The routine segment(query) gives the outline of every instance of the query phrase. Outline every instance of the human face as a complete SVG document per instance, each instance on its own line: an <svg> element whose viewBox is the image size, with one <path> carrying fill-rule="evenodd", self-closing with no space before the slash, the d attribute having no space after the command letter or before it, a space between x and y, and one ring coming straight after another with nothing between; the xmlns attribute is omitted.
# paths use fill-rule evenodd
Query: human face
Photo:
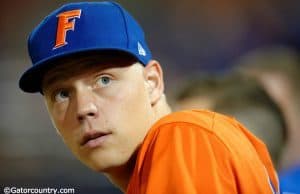
<svg viewBox="0 0 300 194"><path fill-rule="evenodd" d="M137 63L126 65L121 62L117 64L108 64L94 65L88 68L84 66L68 73L62 73L54 70L46 75L43 82L43 88L44 96L51 119L65 143L71 150L84 164L97 171L110 173L109 172L121 166L125 166L144 138L153 121L154 117L145 77L145 69L141 64Z"/></svg>

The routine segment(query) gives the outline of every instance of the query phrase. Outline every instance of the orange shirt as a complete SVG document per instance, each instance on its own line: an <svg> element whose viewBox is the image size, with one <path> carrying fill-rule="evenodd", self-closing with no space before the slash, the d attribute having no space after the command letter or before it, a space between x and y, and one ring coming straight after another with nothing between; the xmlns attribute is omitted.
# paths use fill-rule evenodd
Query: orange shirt
<svg viewBox="0 0 300 194"><path fill-rule="evenodd" d="M143 142L139 151L135 167L127 189L127 194L233 194L238 193L245 194L269 194L279 192L277 175L274 169L269 155L266 146L239 123L235 119L216 113L208 111L193 110L173 113L161 119L153 125Z"/></svg>

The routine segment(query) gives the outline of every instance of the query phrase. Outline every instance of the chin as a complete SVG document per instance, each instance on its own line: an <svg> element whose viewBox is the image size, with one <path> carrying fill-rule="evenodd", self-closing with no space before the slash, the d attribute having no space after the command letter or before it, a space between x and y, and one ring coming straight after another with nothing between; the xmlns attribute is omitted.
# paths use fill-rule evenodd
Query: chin
<svg viewBox="0 0 300 194"><path fill-rule="evenodd" d="M107 173L107 172L110 167L101 165L94 165L89 167L91 168L91 169L96 172L103 173Z"/></svg>
<svg viewBox="0 0 300 194"><path fill-rule="evenodd" d="M96 160L97 161L93 160L91 160L84 158L86 159L79 158L81 159L79 159L82 164L86 166L90 169L96 172L102 172L100 173L104 172L103 173L107 171L107 169L109 169L111 165L107 164L109 163L100 162Z"/></svg>
<svg viewBox="0 0 300 194"><path fill-rule="evenodd" d="M119 159L121 158L116 158L109 155L100 155L94 154L89 157L82 160L81 161L91 169L94 171L103 173L107 173L113 169L118 168L118 167L123 165L121 160Z"/></svg>
<svg viewBox="0 0 300 194"><path fill-rule="evenodd" d="M81 153L80 155L77 155L80 161L88 167L94 171L104 173L109 173L121 168L127 165L131 157L126 154L118 152L112 152L112 150L108 150L96 149L90 152Z"/></svg>
<svg viewBox="0 0 300 194"><path fill-rule="evenodd" d="M91 169L96 172L101 173L110 174L118 169L122 166L124 165L120 164L115 164L115 163L113 164L109 163L111 164L97 163L92 163L94 164L87 166Z"/></svg>

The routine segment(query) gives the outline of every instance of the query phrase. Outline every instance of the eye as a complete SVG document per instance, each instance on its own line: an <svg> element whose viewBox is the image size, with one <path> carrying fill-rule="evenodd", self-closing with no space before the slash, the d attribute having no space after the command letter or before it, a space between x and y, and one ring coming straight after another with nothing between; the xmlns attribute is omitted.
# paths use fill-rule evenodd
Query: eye
<svg viewBox="0 0 300 194"><path fill-rule="evenodd" d="M104 87L108 86L111 82L112 81L111 77L107 76L108 75L104 75L99 77L98 76L97 83L100 87Z"/></svg>
<svg viewBox="0 0 300 194"><path fill-rule="evenodd" d="M56 92L54 96L55 101L58 102L63 102L67 100L70 96L69 91L65 90L60 90Z"/></svg>

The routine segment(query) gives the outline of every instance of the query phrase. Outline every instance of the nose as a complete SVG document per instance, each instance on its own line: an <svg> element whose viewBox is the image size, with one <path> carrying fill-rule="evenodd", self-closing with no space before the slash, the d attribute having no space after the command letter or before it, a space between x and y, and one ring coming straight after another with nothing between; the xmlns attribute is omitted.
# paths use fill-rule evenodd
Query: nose
<svg viewBox="0 0 300 194"><path fill-rule="evenodd" d="M77 92L76 98L77 114L76 112L77 119L79 122L83 122L85 120L95 118L98 116L98 109L93 94L91 94L91 91L85 91L87 90L81 92Z"/></svg>

